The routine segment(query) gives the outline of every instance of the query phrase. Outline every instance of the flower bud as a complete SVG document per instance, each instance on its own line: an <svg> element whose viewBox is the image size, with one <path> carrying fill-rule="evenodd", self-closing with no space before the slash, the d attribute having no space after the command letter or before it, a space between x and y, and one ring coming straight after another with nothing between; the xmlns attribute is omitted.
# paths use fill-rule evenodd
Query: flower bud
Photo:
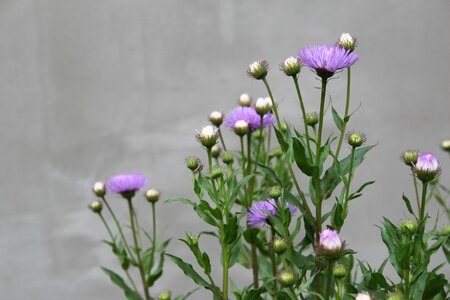
<svg viewBox="0 0 450 300"><path fill-rule="evenodd" d="M400 230L404 233L409 234L407 235L412 235L416 232L417 228L417 224L415 221L411 220L404 220L400 222Z"/></svg>
<svg viewBox="0 0 450 300"><path fill-rule="evenodd" d="M272 101L270 97L266 97L264 98L261 97L257 99L255 106L255 111L261 116L265 115L266 114L272 110Z"/></svg>
<svg viewBox="0 0 450 300"><path fill-rule="evenodd" d="M332 269L332 275L337 279L341 279L345 277L348 273L348 268L345 264L339 263L334 263Z"/></svg>
<svg viewBox="0 0 450 300"><path fill-rule="evenodd" d="M230 152L224 152L222 158L222 162L227 165L231 165L233 163L234 159L233 154Z"/></svg>
<svg viewBox="0 0 450 300"><path fill-rule="evenodd" d="M284 287L288 287L293 285L294 284L296 279L295 276L294 272L291 270L283 270L277 274L277 279L280 284Z"/></svg>
<svg viewBox="0 0 450 300"><path fill-rule="evenodd" d="M218 180L216 179L222 178L223 174L223 170L222 168L217 166L213 166L213 167L210 173L210 178Z"/></svg>
<svg viewBox="0 0 450 300"><path fill-rule="evenodd" d="M195 171L201 166L201 163L199 158L194 156L190 156L185 159L187 168L194 172Z"/></svg>
<svg viewBox="0 0 450 300"><path fill-rule="evenodd" d="M387 300L405 300L405 299L402 293L398 292L396 292L388 294Z"/></svg>
<svg viewBox="0 0 450 300"><path fill-rule="evenodd" d="M277 199L281 196L282 192L282 190L281 186L272 186L269 191L269 194L270 198Z"/></svg>
<svg viewBox="0 0 450 300"><path fill-rule="evenodd" d="M413 166L417 161L418 157L418 151L416 150L408 150L408 151L403 152L401 157L404 163L409 166Z"/></svg>
<svg viewBox="0 0 450 300"><path fill-rule="evenodd" d="M354 51L357 45L357 41L348 33L342 33L342 34L338 43L337 44L343 48L350 51L350 52Z"/></svg>
<svg viewBox="0 0 450 300"><path fill-rule="evenodd" d="M219 157L221 152L221 148L217 145L214 145L211 149L211 154L213 158L217 158Z"/></svg>
<svg viewBox="0 0 450 300"><path fill-rule="evenodd" d="M105 184L102 182L96 182L94 185L93 189L92 189L94 194L98 197L102 197L105 196L106 192Z"/></svg>
<svg viewBox="0 0 450 300"><path fill-rule="evenodd" d="M368 293L364 292L362 293L358 293L355 298L355 300L372 300L371 296Z"/></svg>
<svg viewBox="0 0 450 300"><path fill-rule="evenodd" d="M441 145L442 149L447 152L450 152L450 140L444 140Z"/></svg>
<svg viewBox="0 0 450 300"><path fill-rule="evenodd" d="M280 65L280 69L288 76L295 76L300 72L301 68L301 63L298 58L292 57L293 56L289 57Z"/></svg>
<svg viewBox="0 0 450 300"><path fill-rule="evenodd" d="M241 94L239 101L240 106L245 107L250 107L252 102L252 100L249 94L243 93L245 94Z"/></svg>
<svg viewBox="0 0 450 300"><path fill-rule="evenodd" d="M443 227L440 232L440 235L445 236L449 236L450 234L450 225L446 225L448 226Z"/></svg>
<svg viewBox="0 0 450 300"><path fill-rule="evenodd" d="M354 148L360 147L366 140L366 136L362 133L354 131L352 131L347 134L347 138L348 144Z"/></svg>
<svg viewBox="0 0 450 300"><path fill-rule="evenodd" d="M171 292L169 291L165 291L161 292L158 296L158 300L170 300L171 298Z"/></svg>
<svg viewBox="0 0 450 300"><path fill-rule="evenodd" d="M194 235L190 234L187 234L187 242L190 247L194 247L198 245L198 237Z"/></svg>
<svg viewBox="0 0 450 300"><path fill-rule="evenodd" d="M219 126L223 123L224 117L224 116L221 112L217 111L213 111L209 116L209 120L211 123L212 124L217 127L221 127Z"/></svg>
<svg viewBox="0 0 450 300"><path fill-rule="evenodd" d="M307 125L313 127L319 122L318 113L316 112L306 113L306 121Z"/></svg>
<svg viewBox="0 0 450 300"><path fill-rule="evenodd" d="M272 244L275 254L276 252L279 256L280 255L287 251L288 245L287 240L282 238L276 237L273 241L273 246Z"/></svg>
<svg viewBox="0 0 450 300"><path fill-rule="evenodd" d="M439 164L435 156L431 153L419 153L417 161L413 166L413 170L419 180L423 182L428 182L436 178L440 173L440 169Z"/></svg>
<svg viewBox="0 0 450 300"><path fill-rule="evenodd" d="M279 129L283 132L286 132L288 127L288 126L286 122L282 122L284 123L281 123L281 125Z"/></svg>
<svg viewBox="0 0 450 300"><path fill-rule="evenodd" d="M335 230L329 229L325 229L320 233L318 246L317 244L316 249L318 255L328 257L333 259L337 258L344 248L346 244L340 238L338 232Z"/></svg>
<svg viewBox="0 0 450 300"><path fill-rule="evenodd" d="M101 213L103 207L101 202L97 201L93 201L89 206L89 208L95 213L99 213L97 214Z"/></svg>
<svg viewBox="0 0 450 300"><path fill-rule="evenodd" d="M206 148L209 149L217 143L218 139L218 129L210 125L203 127L201 131L197 133L196 137L199 143Z"/></svg>
<svg viewBox="0 0 450 300"><path fill-rule="evenodd" d="M267 75L269 66L268 65L267 61L263 60L259 60L261 61L256 61L249 65L249 70L248 68L247 74L251 77L258 80L264 79Z"/></svg>
<svg viewBox="0 0 450 300"><path fill-rule="evenodd" d="M145 194L145 198L151 203L155 203L159 200L160 196L160 192L158 190L154 189L149 189Z"/></svg>
<svg viewBox="0 0 450 300"><path fill-rule="evenodd" d="M250 128L249 129L249 125L246 121L242 120L239 120L234 124L233 129L236 135L237 134L239 136L243 136L247 134L248 133Z"/></svg>

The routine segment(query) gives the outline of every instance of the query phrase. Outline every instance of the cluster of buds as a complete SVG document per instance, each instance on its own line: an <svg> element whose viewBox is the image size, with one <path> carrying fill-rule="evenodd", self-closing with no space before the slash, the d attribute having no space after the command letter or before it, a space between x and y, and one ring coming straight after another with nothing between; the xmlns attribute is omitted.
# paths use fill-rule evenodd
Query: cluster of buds
<svg viewBox="0 0 450 300"><path fill-rule="evenodd" d="M257 80L261 80L265 78L267 76L268 72L269 66L266 60L260 60L254 62L249 65L249 69L247 71L247 75L248 73L249 77L253 78Z"/></svg>
<svg viewBox="0 0 450 300"><path fill-rule="evenodd" d="M300 73L300 72L302 65L299 59L291 56L292 57L288 57L280 66L280 70L284 72L286 74L285 75L294 77L295 76Z"/></svg>
<svg viewBox="0 0 450 300"><path fill-rule="evenodd" d="M351 131L347 133L347 141L350 146L354 148L360 147L366 141L366 137L363 133L355 131Z"/></svg>
<svg viewBox="0 0 450 300"><path fill-rule="evenodd" d="M204 127L203 127L201 131L197 131L197 133L196 137L199 143L203 146L208 149L211 149L217 142L219 137L218 130L218 129L213 126L209 125Z"/></svg>
<svg viewBox="0 0 450 300"><path fill-rule="evenodd" d="M440 174L441 170L438 162L435 156L431 153L419 153L417 161L413 166L413 170L419 180L423 182L427 182L431 181L436 178Z"/></svg>
<svg viewBox="0 0 450 300"><path fill-rule="evenodd" d="M337 44L343 48L350 51L350 52L354 51L357 46L357 40L354 38L348 33L342 33L342 34Z"/></svg>
<svg viewBox="0 0 450 300"><path fill-rule="evenodd" d="M268 113L272 110L273 106L272 101L270 97L267 97L263 98L261 97L257 99L255 106L255 111L261 116L262 116Z"/></svg>
<svg viewBox="0 0 450 300"><path fill-rule="evenodd" d="M240 95L239 102L240 106L245 107L250 107L252 103L252 100L249 94L245 93Z"/></svg>

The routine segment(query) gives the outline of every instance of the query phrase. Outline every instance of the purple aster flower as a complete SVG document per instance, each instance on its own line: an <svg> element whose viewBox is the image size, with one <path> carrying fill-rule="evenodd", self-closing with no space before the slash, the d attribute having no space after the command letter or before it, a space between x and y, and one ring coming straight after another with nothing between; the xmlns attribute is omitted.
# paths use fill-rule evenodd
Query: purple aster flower
<svg viewBox="0 0 450 300"><path fill-rule="evenodd" d="M299 58L302 63L310 68L315 70L317 74L323 78L330 78L337 71L352 66L359 58L357 54L351 51L337 45L315 45L313 46L308 46L301 49L298 54Z"/></svg>
<svg viewBox="0 0 450 300"><path fill-rule="evenodd" d="M236 122L243 120L243 121L247 122L252 132L260 127L260 117L256 111L253 107L237 107L231 111L228 115L225 121L226 126L233 129ZM275 118L272 113L266 113L263 118L263 127L267 127L276 122Z"/></svg>
<svg viewBox="0 0 450 300"><path fill-rule="evenodd" d="M432 180L437 177L440 173L440 169L439 164L435 156L431 153L419 153L417 160L417 162L413 165L413 169L419 179L423 182L427 182Z"/></svg>
<svg viewBox="0 0 450 300"><path fill-rule="evenodd" d="M269 214L276 216L278 215L277 208L277 202L273 199L269 199L266 201L260 201L253 203L246 215L248 224L252 227L258 227L264 225L269 219ZM295 214L298 210L297 207L286 202L286 206L290 211L291 214ZM278 203L280 203L282 199L278 198Z"/></svg>
<svg viewBox="0 0 450 300"><path fill-rule="evenodd" d="M117 193L122 195L127 198L130 198L135 195L133 194L137 191L146 185L147 185L148 181L142 174L132 173L127 174L122 174L115 176L111 177L106 183L106 191L110 193Z"/></svg>

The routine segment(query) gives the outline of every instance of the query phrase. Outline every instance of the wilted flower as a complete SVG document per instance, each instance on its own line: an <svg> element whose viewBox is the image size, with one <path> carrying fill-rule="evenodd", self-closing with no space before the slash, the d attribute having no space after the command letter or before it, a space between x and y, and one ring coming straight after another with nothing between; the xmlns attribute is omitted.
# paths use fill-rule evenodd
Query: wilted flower
<svg viewBox="0 0 450 300"><path fill-rule="evenodd" d="M121 174L110 178L106 183L106 191L109 193L117 193L130 200L134 195L135 192L143 187L148 184L148 180L141 174L135 173L131 173L127 174Z"/></svg>
<svg viewBox="0 0 450 300"><path fill-rule="evenodd" d="M268 68L269 68L267 61L263 60L258 60L260 61L256 61L249 65L249 70L248 68L247 74L251 77L255 79L260 80L265 78L268 72Z"/></svg>
<svg viewBox="0 0 450 300"><path fill-rule="evenodd" d="M219 126L223 123L224 117L224 116L221 112L217 111L213 111L209 116L209 120L211 123L212 124L217 127L221 127Z"/></svg>
<svg viewBox="0 0 450 300"><path fill-rule="evenodd" d="M264 115L268 113L272 110L272 101L270 97L266 97L264 98L261 97L257 99L255 106L255 110L260 116Z"/></svg>
<svg viewBox="0 0 450 300"><path fill-rule="evenodd" d="M103 207L101 202L97 201L93 201L89 206L90 209L95 213L101 213Z"/></svg>
<svg viewBox="0 0 450 300"><path fill-rule="evenodd" d="M418 154L419 154L417 150L409 150L402 153L401 158L405 164L409 166L414 166L412 165L416 164L418 158Z"/></svg>
<svg viewBox="0 0 450 300"><path fill-rule="evenodd" d="M362 293L358 293L355 298L355 300L372 300L371 296L368 293L364 292Z"/></svg>
<svg viewBox="0 0 450 300"><path fill-rule="evenodd" d="M252 132L260 127L260 117L253 107L237 107L231 111L228 115L225 121L226 126L230 128L234 128L236 123L237 122L242 120L248 123L249 128ZM263 118L263 126L266 127L276 122L275 118L272 113L266 113Z"/></svg>
<svg viewBox="0 0 450 300"><path fill-rule="evenodd" d="M354 51L357 45L357 41L348 33L342 33L342 34L337 44L345 49L350 51Z"/></svg>
<svg viewBox="0 0 450 300"><path fill-rule="evenodd" d="M160 192L158 190L154 189L150 189L146 191L145 196L147 200L151 203L155 203L159 200L160 196Z"/></svg>
<svg viewBox="0 0 450 300"><path fill-rule="evenodd" d="M257 227L263 225L270 219L269 215L278 216L277 205L276 201L273 199L269 199L266 201L260 201L253 203L246 215L248 224L252 227ZM286 208L288 208L291 214L295 214L298 210L297 207L286 202ZM281 203L281 199L278 199L278 203Z"/></svg>
<svg viewBox="0 0 450 300"><path fill-rule="evenodd" d="M321 45L308 46L301 49L299 53L299 58L302 63L310 68L315 70L318 76L326 79L334 75L335 72L353 65L359 58L357 54L336 45Z"/></svg>
<svg viewBox="0 0 450 300"><path fill-rule="evenodd" d="M435 156L431 153L419 153L419 155L416 163L414 164L413 169L419 179L423 182L427 182L432 180L437 177L440 173L440 169L439 164Z"/></svg>
<svg viewBox="0 0 450 300"><path fill-rule="evenodd" d="M219 137L218 133L218 129L213 126L209 125L204 127L203 127L201 131L199 133L197 130L197 134L196 137L200 144L204 146L205 148L209 149L217 143Z"/></svg>
<svg viewBox="0 0 450 300"><path fill-rule="evenodd" d="M351 131L347 133L347 138L348 144L354 148L360 147L366 140L366 137L364 133L353 131Z"/></svg>
<svg viewBox="0 0 450 300"><path fill-rule="evenodd" d="M277 277L278 282L284 287L288 287L294 284L296 279L294 272L291 270L283 270L279 272L276 277Z"/></svg>
<svg viewBox="0 0 450 300"><path fill-rule="evenodd" d="M96 182L94 185L92 190L93 192L96 196L101 198L102 197L106 194L106 188L104 183L102 182Z"/></svg>
<svg viewBox="0 0 450 300"><path fill-rule="evenodd" d="M240 106L248 107L251 106L252 99L251 98L249 94L245 93L241 94L240 97L239 102Z"/></svg>
<svg viewBox="0 0 450 300"><path fill-rule="evenodd" d="M450 140L444 140L441 145L442 149L445 151L450 152Z"/></svg>
<svg viewBox="0 0 450 300"><path fill-rule="evenodd" d="M293 56L289 57L280 65L280 69L288 76L295 76L300 72L301 68L301 63L298 58L292 57Z"/></svg>

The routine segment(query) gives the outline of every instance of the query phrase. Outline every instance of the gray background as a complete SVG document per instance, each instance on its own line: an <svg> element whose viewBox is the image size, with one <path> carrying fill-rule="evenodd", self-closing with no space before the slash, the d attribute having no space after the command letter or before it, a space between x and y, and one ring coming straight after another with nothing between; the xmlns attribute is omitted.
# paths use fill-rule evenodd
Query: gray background
<svg viewBox="0 0 450 300"><path fill-rule="evenodd" d="M334 42L343 31L360 38L358 52L361 58L354 68L352 110L362 105L348 127L366 132L369 143L379 143L358 172L360 181L374 179L378 183L368 189L364 197L353 203L343 236L358 253L357 257L378 266L387 254L376 225L384 215L396 221L408 215L400 198L403 191L412 197L411 177L398 158L402 151L411 147L436 153L442 164L444 182L449 182L450 159L439 148L440 140L450 137L449 102L450 84L450 1L444 1L193 1L124 1L0 0L0 129L1 147L0 166L1 188L0 215L0 299L122 299L122 294L99 269L99 265L116 268L115 260L106 245L98 242L107 235L99 220L85 208L94 198L89 191L93 183L121 172L134 171L146 174L154 187L160 189L165 197L177 195L192 196L190 175L184 167L183 158L191 153L204 156L194 139L194 131L207 123L206 116L214 109L229 111L243 91L257 97L266 95L261 83L247 78L245 72L248 63L264 57L273 65L269 78L285 118L298 127L301 121L292 83L279 72L277 66L282 60L308 44ZM204 229L191 209L183 205L162 205L158 206L158 222L165 235L175 237L168 251L193 261L177 237ZM177 293L186 292L195 285L168 261L165 274L153 293L169 288ZM300 78L308 110L318 110L318 82L310 71L305 69ZM328 85L338 111L343 111L345 80L341 78ZM235 267L232 272L234 280L244 278L248 282L251 274ZM114 197L112 201L122 218L127 214L123 201ZM149 208L143 201L139 203L139 214L150 214ZM329 117L326 121L327 133L335 129ZM192 299L210 298L200 291ZM205 241L205 248L213 251L217 247ZM235 137L227 131L226 136L230 143ZM437 206L432 203L430 210L435 216Z"/></svg>

